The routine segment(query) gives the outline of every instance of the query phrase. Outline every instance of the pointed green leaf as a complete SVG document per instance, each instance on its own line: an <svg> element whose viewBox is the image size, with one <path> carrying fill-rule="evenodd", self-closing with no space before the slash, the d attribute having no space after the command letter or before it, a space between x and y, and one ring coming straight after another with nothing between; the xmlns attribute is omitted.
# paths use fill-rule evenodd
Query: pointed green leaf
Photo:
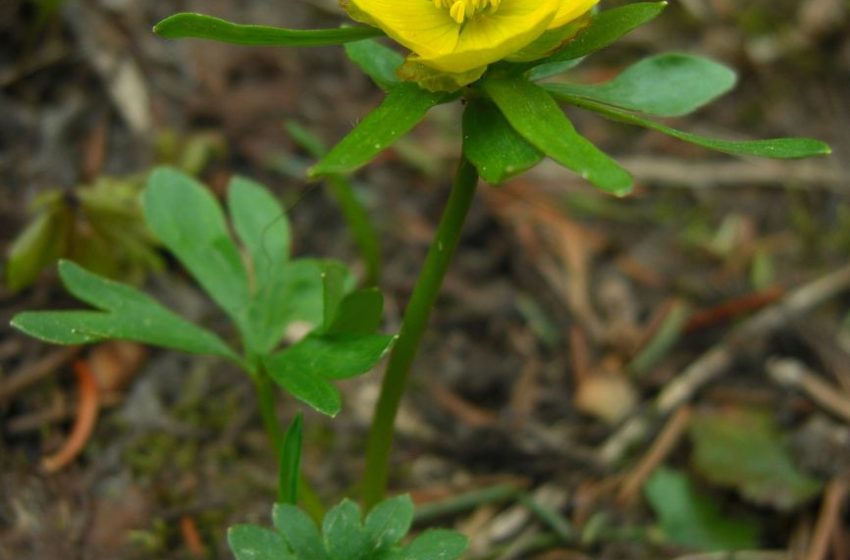
<svg viewBox="0 0 850 560"><path fill-rule="evenodd" d="M165 308L149 296L130 287L96 275L69 261L61 261L59 266L60 276L69 292L79 299L103 311L61 311L29 312L20 314L13 319L12 325L30 335L52 343L65 344L83 344L102 340L115 339L129 340L199 354L209 354L228 358L238 363L240 359L230 348L215 335L181 318Z"/></svg>
<svg viewBox="0 0 850 560"><path fill-rule="evenodd" d="M300 469L303 434L303 414L298 412L286 432L282 448L279 452L280 454L279 466L278 503L296 504L301 473Z"/></svg>
<svg viewBox="0 0 850 560"><path fill-rule="evenodd" d="M544 89L522 78L492 78L484 80L482 86L514 129L531 144L562 165L572 170L601 189L619 195L627 194L632 188L632 177L618 164L577 132L568 118Z"/></svg>
<svg viewBox="0 0 850 560"><path fill-rule="evenodd" d="M533 81L537 81L541 80L564 73L579 65L584 59L580 58L569 60L552 62L536 66L528 72L528 78Z"/></svg>
<svg viewBox="0 0 850 560"><path fill-rule="evenodd" d="M326 560L327 556L323 544L322 537L317 526L310 517L296 506L288 504L275 504L273 511L273 519L275 527L284 537L292 550L300 560L308 559L315 560Z"/></svg>
<svg viewBox="0 0 850 560"><path fill-rule="evenodd" d="M605 117L618 122L644 127L705 148L734 155L751 156L778 159L794 159L831 154L831 148L823 142L808 138L783 138L763 140L736 141L710 138L677 130L665 125L619 109L593 101L552 91L553 95L559 100L596 112ZM543 87L549 88L549 84Z"/></svg>
<svg viewBox="0 0 850 560"><path fill-rule="evenodd" d="M759 527L749 519L731 518L720 512L712 499L696 491L688 477L682 473L662 467L657 470L644 486L644 492L652 508L659 519L660 527L667 541L689 548L710 551L730 551L757 548Z"/></svg>
<svg viewBox="0 0 850 560"><path fill-rule="evenodd" d="M640 2L629 4L621 7L604 10L594 16L589 26L583 30L571 41L556 53L546 58L541 59L531 64L535 66L576 59L583 57L608 46L636 28L647 23L659 15L666 6L668 2Z"/></svg>
<svg viewBox="0 0 850 560"><path fill-rule="evenodd" d="M373 39L369 39L345 44L345 50L348 58L353 62L379 86L386 91L402 83L396 74L397 69L404 63L404 57L397 52Z"/></svg>
<svg viewBox="0 0 850 560"><path fill-rule="evenodd" d="M721 64L705 58L685 54L671 53L647 58L629 67L611 81L600 84L554 84L545 86L547 90L581 97L622 108L652 115L671 117L684 115L692 112L727 92L735 85L736 77L735 72Z"/></svg>
<svg viewBox="0 0 850 560"><path fill-rule="evenodd" d="M387 351L394 340L392 336L373 334L336 334L324 335L310 334L302 340L274 355L276 375L285 376L292 372L296 371L303 375L333 379L343 379L362 374L372 369Z"/></svg>
<svg viewBox="0 0 850 560"><path fill-rule="evenodd" d="M463 115L463 153L476 168L483 179L492 184L498 184L529 169L541 161L543 157L542 153L528 142L513 129L495 105L487 99L474 99L469 102Z"/></svg>
<svg viewBox="0 0 850 560"><path fill-rule="evenodd" d="M284 538L277 532L254 525L235 525L228 530L228 543L230 548L237 560L297 560L289 552Z"/></svg>
<svg viewBox="0 0 850 560"><path fill-rule="evenodd" d="M152 173L143 194L143 206L146 221L153 232L174 254L216 303L244 330L244 317L250 302L247 275L238 250L231 237L220 206L210 191L185 174L169 168L159 168Z"/></svg>
<svg viewBox="0 0 850 560"><path fill-rule="evenodd" d="M296 30L258 25L247 25L237 24L215 17L194 13L178 13L164 19L154 27L154 32L166 39L194 38L211 40L240 45L300 47L310 47L340 44L383 35L380 30L370 27L348 27L335 29Z"/></svg>
<svg viewBox="0 0 850 560"><path fill-rule="evenodd" d="M404 83L390 90L381 105L369 114L338 144L317 164L309 171L309 175L314 178L326 174L344 174L352 172L364 165L403 136L422 120L430 108L451 98L445 94L426 91L411 83Z"/></svg>
<svg viewBox="0 0 850 560"><path fill-rule="evenodd" d="M369 556L371 544L361 522L361 514L359 506L350 500L346 499L327 513L323 521L323 532L325 547L329 554L331 560L366 560Z"/></svg>
<svg viewBox="0 0 850 560"><path fill-rule="evenodd" d="M332 324L326 334L370 334L375 332L380 326L382 322L383 306L383 296L377 288L366 288L347 295L340 304Z"/></svg>
<svg viewBox="0 0 850 560"><path fill-rule="evenodd" d="M413 521L414 513L414 503L408 495L403 495L385 500L374 507L366 518L364 526L374 550L382 550L397 544L409 531Z"/></svg>
<svg viewBox="0 0 850 560"><path fill-rule="evenodd" d="M318 411L332 417L337 415L341 409L341 397L339 391L322 377L302 370L293 366L290 359L281 352L272 356L263 359L264 367L273 380L296 398L302 401Z"/></svg>
<svg viewBox="0 0 850 560"><path fill-rule="evenodd" d="M460 557L468 546L468 539L460 533L454 531L441 529L431 529L421 534L409 545L405 548L401 557L405 560L454 560Z"/></svg>

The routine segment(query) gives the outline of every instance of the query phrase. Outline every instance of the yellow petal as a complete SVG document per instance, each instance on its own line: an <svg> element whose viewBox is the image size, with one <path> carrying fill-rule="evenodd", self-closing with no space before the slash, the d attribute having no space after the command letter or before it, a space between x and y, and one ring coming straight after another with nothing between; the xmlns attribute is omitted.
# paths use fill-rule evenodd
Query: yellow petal
<svg viewBox="0 0 850 560"><path fill-rule="evenodd" d="M560 27L576 19L587 12L597 4L599 0L561 0L561 5L557 13L549 25L549 29Z"/></svg>
<svg viewBox="0 0 850 560"><path fill-rule="evenodd" d="M456 45L450 50L439 53L426 53L412 48L420 57L420 62L443 72L460 73L498 61L528 45L546 30L561 4L562 0L501 0L498 9L490 13L484 13L466 21L459 33ZM412 0L416 2L425 0Z"/></svg>
<svg viewBox="0 0 850 560"><path fill-rule="evenodd" d="M461 28L447 10L437 7L431 0L348 0L342 4L354 18L377 26L395 41L421 56L428 58L451 52L456 46Z"/></svg>

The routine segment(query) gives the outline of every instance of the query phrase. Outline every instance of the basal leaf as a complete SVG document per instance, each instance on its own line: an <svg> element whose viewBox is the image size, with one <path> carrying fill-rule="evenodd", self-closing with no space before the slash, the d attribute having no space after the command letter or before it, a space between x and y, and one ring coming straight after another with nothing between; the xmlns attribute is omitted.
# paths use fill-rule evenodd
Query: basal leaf
<svg viewBox="0 0 850 560"><path fill-rule="evenodd" d="M248 279L240 254L230 235L222 210L212 193L187 175L169 168L159 168L152 173L143 194L143 206L146 221L153 232L174 254L210 296L240 327L244 332L246 312L250 303Z"/></svg>
<svg viewBox="0 0 850 560"><path fill-rule="evenodd" d="M483 179L492 184L498 184L529 169L541 161L543 157L542 153L528 142L514 130L496 106L488 99L474 99L469 102L464 112L463 121L463 153L476 168Z"/></svg>
<svg viewBox="0 0 850 560"><path fill-rule="evenodd" d="M374 550L383 550L396 544L406 535L412 525L414 514L414 503L408 495L403 495L388 499L378 504L369 512L364 524L366 532Z"/></svg>
<svg viewBox="0 0 850 560"><path fill-rule="evenodd" d="M366 288L348 294L340 303L332 325L325 331L329 334L360 334L364 335L373 333L381 326L383 310L383 296L377 288Z"/></svg>
<svg viewBox="0 0 850 560"><path fill-rule="evenodd" d="M601 84L553 84L545 86L547 90L581 97L622 108L657 116L672 117L688 114L710 102L731 89L737 80L734 71L721 64L705 58L685 54L671 53L646 58L628 68L612 80Z"/></svg>
<svg viewBox="0 0 850 560"><path fill-rule="evenodd" d="M273 511L273 519L275 527L284 537L293 551L299 559L326 560L327 554L324 548L321 533L313 520L304 512L296 506L288 504L275 504Z"/></svg>
<svg viewBox="0 0 850 560"><path fill-rule="evenodd" d="M254 525L235 525L228 530L228 543L230 548L237 560L297 560L289 552L284 538L277 532Z"/></svg>
<svg viewBox="0 0 850 560"><path fill-rule="evenodd" d="M373 39L367 39L361 41L346 43L345 48L348 58L353 62L379 86L386 91L402 83L395 72L404 63L404 57L397 52Z"/></svg>
<svg viewBox="0 0 850 560"><path fill-rule="evenodd" d="M60 261L60 277L71 294L103 311L58 311L28 312L17 315L12 322L13 326L32 336L49 342L61 344L82 344L111 339L129 340L199 354L210 354L227 358L239 363L240 359L230 348L215 335L183 319L160 305L156 300L133 288L96 275L69 261Z"/></svg>
<svg viewBox="0 0 850 560"><path fill-rule="evenodd" d="M267 46L308 47L335 45L382 35L380 30L370 27L347 27L335 29L297 30L258 25L247 25L237 24L215 17L194 13L178 13L164 19L154 27L154 32L167 39L197 38L242 45Z"/></svg>
<svg viewBox="0 0 850 560"><path fill-rule="evenodd" d="M361 523L361 514L359 506L350 500L346 499L326 514L323 523L323 535L326 549L329 554L331 560L367 560L371 551L371 545L368 536Z"/></svg>
<svg viewBox="0 0 850 560"><path fill-rule="evenodd" d="M751 156L778 159L794 159L831 154L831 148L823 142L808 138L784 138L761 140L747 140L741 141L717 139L681 131L623 110L590 100L560 93L556 91L550 91L557 99L596 112L605 117L618 122L644 127L705 148L734 155Z"/></svg>
<svg viewBox="0 0 850 560"><path fill-rule="evenodd" d="M601 189L619 195L627 194L632 188L632 177L618 164L577 132L568 118L544 89L522 78L490 78L483 81L482 87L493 100L512 127L532 145L562 165L572 170Z"/></svg>
<svg viewBox="0 0 850 560"><path fill-rule="evenodd" d="M689 548L710 551L729 551L756 548L758 543L759 526L750 520L739 518L731 518L720 512L710 497L698 493L686 475L667 468L659 468L644 486L644 492L659 521L661 530L668 541Z"/></svg>
<svg viewBox="0 0 850 560"><path fill-rule="evenodd" d="M300 374L330 379L343 379L362 374L372 369L388 350L394 339L392 336L373 334L339 334L323 335L311 334L300 341L274 355L276 376L284 377L296 371Z"/></svg>
<svg viewBox="0 0 850 560"><path fill-rule="evenodd" d="M454 560L460 557L468 546L468 539L461 534L454 531L439 529L431 529L422 533L409 545L405 548L401 557L404 560Z"/></svg>
<svg viewBox="0 0 850 560"><path fill-rule="evenodd" d="M666 2L639 2L629 4L621 7L604 10L594 16L589 26L584 29L571 41L555 54L532 63L535 66L576 59L580 58L610 45L626 34L658 16L667 4Z"/></svg>
<svg viewBox="0 0 850 560"><path fill-rule="evenodd" d="M445 94L426 91L411 83L405 83L391 89L382 103L362 120L352 131L309 171L309 175L314 178L322 175L351 173L368 162L403 136L422 120L429 109L450 98Z"/></svg>
<svg viewBox="0 0 850 560"><path fill-rule="evenodd" d="M341 409L341 397L339 391L323 377L304 371L292 366L291 360L281 352L263 359L265 369L275 382L282 387L296 398L304 402L316 410L331 417L336 416Z"/></svg>

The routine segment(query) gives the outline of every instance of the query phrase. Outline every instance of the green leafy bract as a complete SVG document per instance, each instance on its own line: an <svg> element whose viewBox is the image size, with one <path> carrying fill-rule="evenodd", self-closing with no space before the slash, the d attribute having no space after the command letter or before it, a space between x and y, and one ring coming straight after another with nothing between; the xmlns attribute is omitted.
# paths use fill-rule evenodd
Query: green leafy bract
<svg viewBox="0 0 850 560"><path fill-rule="evenodd" d="M370 27L347 27L336 29L295 30L268 26L236 24L216 17L195 13L178 13L164 19L154 27L154 32L167 39L197 38L242 45L267 46L308 47L335 45L382 35L380 30Z"/></svg>
<svg viewBox="0 0 850 560"><path fill-rule="evenodd" d="M794 159L831 154L831 148L823 142L808 138L783 138L759 140L741 140L743 141L716 139L681 131L624 110L586 99L561 93L556 89L550 89L551 83L545 86L556 99L596 112L605 117L618 122L644 127L705 148L733 155L750 156L777 159Z"/></svg>
<svg viewBox="0 0 850 560"><path fill-rule="evenodd" d="M352 172L364 165L403 136L422 120L429 109L454 97L443 93L435 93L424 90L412 83L403 83L387 91L387 96L379 106L362 120L355 128L309 171L311 178L329 174L343 174Z"/></svg>
<svg viewBox="0 0 850 560"><path fill-rule="evenodd" d="M585 98L629 110L665 117L675 117L690 113L712 101L730 90L736 82L736 74L726 66L705 58L680 53L669 53L646 58L628 68L611 81L600 84L552 84L546 86L547 90Z"/></svg>
<svg viewBox="0 0 850 560"><path fill-rule="evenodd" d="M398 86L401 82L396 73L399 68L404 62L404 56L372 39L367 39L360 41L347 43L344 48L349 59L353 62L379 86L386 91Z"/></svg>
<svg viewBox="0 0 850 560"><path fill-rule="evenodd" d="M492 77L484 79L481 86L495 103L512 127L532 145L562 165L572 170L602 190L620 195L628 194L632 187L632 178L622 167L577 132L572 124L557 104L543 88L520 77Z"/></svg>
<svg viewBox="0 0 850 560"><path fill-rule="evenodd" d="M466 157L476 168L480 176L486 181L492 184L500 183L531 168L542 160L543 154L515 131L495 105L488 98L470 100L465 110L463 120L463 150Z"/></svg>
<svg viewBox="0 0 850 560"><path fill-rule="evenodd" d="M293 505L277 504L273 511L275 532L255 526L253 531L248 531L246 524L231 528L229 542L238 560L247 560L246 550L256 550L259 558L265 560L266 556L259 556L272 548L277 548L280 559L309 560L455 560L465 551L468 541L463 535L451 530L428 530L419 535L408 545L403 545L402 540L411 527L414 515L413 501L405 495L388 499L376 505L365 519L361 521L361 510L353 501L345 500L325 514L321 531L308 515Z"/></svg>

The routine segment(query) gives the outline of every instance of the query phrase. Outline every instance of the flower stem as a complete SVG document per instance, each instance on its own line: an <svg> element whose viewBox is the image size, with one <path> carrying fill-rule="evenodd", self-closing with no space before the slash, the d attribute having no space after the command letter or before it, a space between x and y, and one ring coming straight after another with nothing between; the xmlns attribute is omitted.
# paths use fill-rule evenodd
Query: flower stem
<svg viewBox="0 0 850 560"><path fill-rule="evenodd" d="M256 392L262 419L266 433L272 443L276 457L279 457L285 438L285 434L275 412L275 387L273 381L262 368L254 378ZM324 507L316 492L302 472L298 489L298 496L304 508L314 520L320 521L324 515Z"/></svg>
<svg viewBox="0 0 850 560"><path fill-rule="evenodd" d="M412 363L416 355L432 309L440 291L444 277L459 241L461 231L472 202L478 181L477 171L464 157L459 166L451 192L438 228L404 315L398 339L390 355L379 399L376 407L368 442L366 469L363 482L363 498L365 507L369 509L383 499L386 490L395 420L399 405L407 384Z"/></svg>

